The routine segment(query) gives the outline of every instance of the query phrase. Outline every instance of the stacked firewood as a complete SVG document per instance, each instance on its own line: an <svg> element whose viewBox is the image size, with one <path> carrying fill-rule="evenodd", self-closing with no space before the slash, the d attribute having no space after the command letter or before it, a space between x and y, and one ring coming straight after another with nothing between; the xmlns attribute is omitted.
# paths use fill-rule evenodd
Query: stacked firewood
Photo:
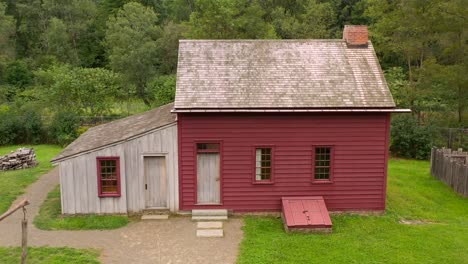
<svg viewBox="0 0 468 264"><path fill-rule="evenodd" d="M38 165L35 152L33 148L20 148L15 151L11 152L11 153L0 157L0 171L22 169L34 167Z"/></svg>

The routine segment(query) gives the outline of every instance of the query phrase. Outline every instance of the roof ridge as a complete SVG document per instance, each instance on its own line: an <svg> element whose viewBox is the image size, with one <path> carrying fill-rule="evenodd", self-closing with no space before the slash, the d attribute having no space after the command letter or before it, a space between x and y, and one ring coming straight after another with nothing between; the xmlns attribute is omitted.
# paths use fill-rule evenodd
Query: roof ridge
<svg viewBox="0 0 468 264"><path fill-rule="evenodd" d="M346 42L342 39L180 39L179 42Z"/></svg>
<svg viewBox="0 0 468 264"><path fill-rule="evenodd" d="M96 126L94 126L88 129L88 131L96 128L103 127L107 125L110 125L127 120L128 119L133 119L144 115L154 111L159 111L164 108L172 104L173 106L174 104L174 102L173 102L163 105L147 110L143 112L138 113L124 117L116 119L106 123L100 124Z"/></svg>

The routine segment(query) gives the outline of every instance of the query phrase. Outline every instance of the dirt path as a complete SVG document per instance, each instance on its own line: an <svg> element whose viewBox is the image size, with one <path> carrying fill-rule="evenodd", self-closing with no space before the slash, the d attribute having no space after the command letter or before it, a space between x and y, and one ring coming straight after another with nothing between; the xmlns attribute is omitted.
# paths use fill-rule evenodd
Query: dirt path
<svg viewBox="0 0 468 264"><path fill-rule="evenodd" d="M28 207L29 231L28 237L30 246L49 246L56 247L65 246L77 248L94 248L102 250L101 259L103 263L200 263L208 264L213 263L235 263L239 244L243 235L241 229L242 219L234 218L229 220L224 226L225 238L199 238L195 236L196 224L187 217L176 217L161 221L143 221L132 223L125 227L116 230L94 231L45 231L39 230L32 224L33 216L38 214L40 206L50 191L59 183L58 170L54 169L40 178L26 189L26 193L17 199L14 204L26 197L31 203ZM22 212L19 211L0 223L0 246L17 246L21 244L20 240Z"/></svg>

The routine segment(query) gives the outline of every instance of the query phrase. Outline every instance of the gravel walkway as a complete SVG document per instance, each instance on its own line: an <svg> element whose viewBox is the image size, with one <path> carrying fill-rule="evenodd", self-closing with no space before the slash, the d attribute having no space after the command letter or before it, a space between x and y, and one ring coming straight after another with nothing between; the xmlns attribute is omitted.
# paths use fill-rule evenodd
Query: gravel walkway
<svg viewBox="0 0 468 264"><path fill-rule="evenodd" d="M26 189L26 193L17 199L14 204L26 197L32 203L27 207L29 224L28 242L30 246L44 246L59 247L64 246L78 248L93 248L101 250L101 262L106 263L200 263L206 264L215 263L235 263L239 244L243 235L241 228L243 224L242 219L232 217L224 226L225 238L199 238L195 237L196 229L196 224L187 217L173 217L168 220L156 221L142 221L131 223L127 226L116 230L92 231L47 231L39 230L32 224L33 216L37 215L40 207L47 195L59 182L58 170L54 169L41 177ZM0 223L0 246L21 246L21 220L23 216L22 211L18 211Z"/></svg>

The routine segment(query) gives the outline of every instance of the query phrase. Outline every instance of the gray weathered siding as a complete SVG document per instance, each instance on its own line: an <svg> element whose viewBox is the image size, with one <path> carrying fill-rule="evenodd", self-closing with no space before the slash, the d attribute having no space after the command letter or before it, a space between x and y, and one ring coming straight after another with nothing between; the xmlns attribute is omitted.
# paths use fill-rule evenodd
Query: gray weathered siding
<svg viewBox="0 0 468 264"><path fill-rule="evenodd" d="M62 198L62 213L67 214L78 214L95 213L99 214L110 213L117 213L138 212L145 208L145 199L143 161L145 155L165 156L168 181L168 206L171 211L178 211L178 166L177 143L177 127L175 123L170 125L141 136L112 146L108 146L102 149L80 155L60 162L59 167ZM120 156L121 197L112 197L98 198L97 166L96 161L97 156Z"/></svg>

